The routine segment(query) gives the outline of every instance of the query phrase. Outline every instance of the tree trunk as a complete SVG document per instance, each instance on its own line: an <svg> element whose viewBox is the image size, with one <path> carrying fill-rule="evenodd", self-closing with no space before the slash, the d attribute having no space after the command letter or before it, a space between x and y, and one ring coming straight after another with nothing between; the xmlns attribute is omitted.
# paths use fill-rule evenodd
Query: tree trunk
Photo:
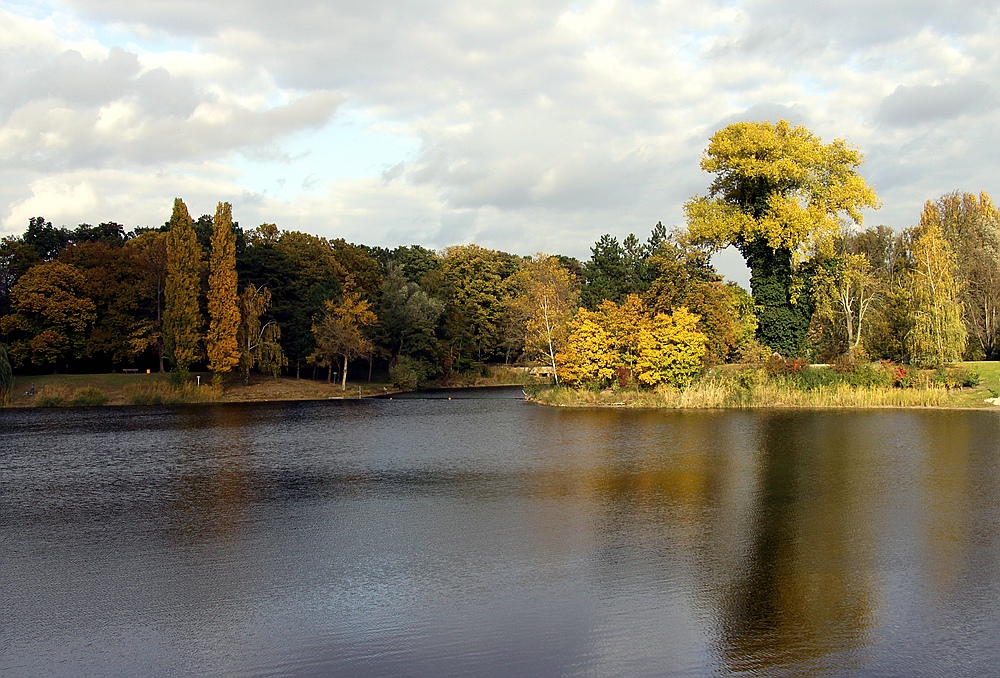
<svg viewBox="0 0 1000 678"><path fill-rule="evenodd" d="M327 382L328 384L332 383L332 361L331 361L328 366Z"/></svg>
<svg viewBox="0 0 1000 678"><path fill-rule="evenodd" d="M343 357L343 362L342 385L342 390L346 392L347 368L347 357L345 354Z"/></svg>

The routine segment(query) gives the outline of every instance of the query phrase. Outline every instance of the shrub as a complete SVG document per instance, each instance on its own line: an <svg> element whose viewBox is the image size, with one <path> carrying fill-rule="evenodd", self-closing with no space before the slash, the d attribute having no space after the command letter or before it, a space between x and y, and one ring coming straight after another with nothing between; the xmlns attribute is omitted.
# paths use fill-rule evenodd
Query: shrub
<svg viewBox="0 0 1000 678"><path fill-rule="evenodd" d="M67 406L72 397L72 390L62 385L48 385L40 388L35 398L35 406L47 408Z"/></svg>
<svg viewBox="0 0 1000 678"><path fill-rule="evenodd" d="M978 386L983 382L980 375L977 371L960 368L955 370L951 373L955 382L962 387L974 387Z"/></svg>
<svg viewBox="0 0 1000 678"><path fill-rule="evenodd" d="M96 387L88 386L79 390L74 394L70 403L73 406L101 406L106 404L109 396L102 390Z"/></svg>
<svg viewBox="0 0 1000 678"><path fill-rule="evenodd" d="M831 361L830 365L833 370L839 374L851 374L855 372L858 366L857 360L850 354L846 353L838 356Z"/></svg>
<svg viewBox="0 0 1000 678"><path fill-rule="evenodd" d="M400 355L392 366L389 371L389 375L392 382L396 387L402 390L415 390L427 380L427 365L421 361L408 356Z"/></svg>

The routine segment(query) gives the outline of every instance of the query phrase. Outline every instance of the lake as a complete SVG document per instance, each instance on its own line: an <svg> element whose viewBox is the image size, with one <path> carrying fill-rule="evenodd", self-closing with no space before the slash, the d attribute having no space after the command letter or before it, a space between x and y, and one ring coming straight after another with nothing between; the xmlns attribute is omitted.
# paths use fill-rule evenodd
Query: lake
<svg viewBox="0 0 1000 678"><path fill-rule="evenodd" d="M414 398L270 404L0 411L0 671L1 675L412 676L911 676L996 674L1000 652L1000 415L989 411L661 411L557 409L524 403L517 389L487 389Z"/></svg>

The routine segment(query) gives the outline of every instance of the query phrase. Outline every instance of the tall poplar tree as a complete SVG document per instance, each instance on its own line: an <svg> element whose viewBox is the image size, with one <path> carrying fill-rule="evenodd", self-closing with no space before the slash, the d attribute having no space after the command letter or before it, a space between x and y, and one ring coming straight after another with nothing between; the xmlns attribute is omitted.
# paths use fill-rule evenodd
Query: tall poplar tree
<svg viewBox="0 0 1000 678"><path fill-rule="evenodd" d="M202 262L202 251L193 228L193 222L184 202L179 198L174 201L173 211L168 225L167 246L167 270L165 290L164 332L166 353L172 364L178 381L183 381L187 376L190 366L202 356L200 344L202 321L198 300Z"/></svg>
<svg viewBox="0 0 1000 678"><path fill-rule="evenodd" d="M236 259L236 238L233 230L231 204L219 202L214 219L211 240L209 284L207 294L209 321L209 328L206 340L208 367L214 374L214 380L221 380L222 375L230 372L240 364L240 349L237 339L237 334L240 324L240 313L237 286Z"/></svg>

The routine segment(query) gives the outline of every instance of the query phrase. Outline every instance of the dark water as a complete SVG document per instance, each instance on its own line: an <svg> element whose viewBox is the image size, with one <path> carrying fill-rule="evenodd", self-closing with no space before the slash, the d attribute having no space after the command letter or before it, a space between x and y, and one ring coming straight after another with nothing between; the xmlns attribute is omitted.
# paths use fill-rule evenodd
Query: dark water
<svg viewBox="0 0 1000 678"><path fill-rule="evenodd" d="M234 406L0 412L0 675L682 676L741 675L977 676L1000 671L1000 416L973 411L701 412L576 411L538 407L505 397L518 391L477 391L478 399L425 399Z"/></svg>

